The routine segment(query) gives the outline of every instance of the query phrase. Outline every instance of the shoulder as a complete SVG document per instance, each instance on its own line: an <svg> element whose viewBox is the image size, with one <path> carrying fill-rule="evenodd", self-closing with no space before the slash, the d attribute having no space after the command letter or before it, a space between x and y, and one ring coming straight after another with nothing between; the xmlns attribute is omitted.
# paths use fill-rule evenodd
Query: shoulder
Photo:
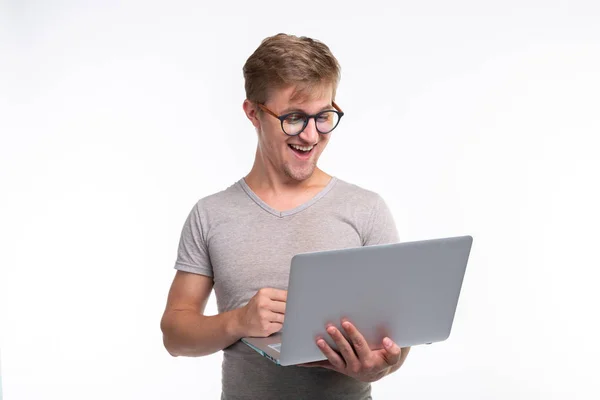
<svg viewBox="0 0 600 400"><path fill-rule="evenodd" d="M192 211L201 219L205 219L209 216L216 217L229 214L233 210L239 208L241 203L245 200L245 194L238 180L237 181L221 191L208 195L199 199L195 204Z"/></svg>
<svg viewBox="0 0 600 400"><path fill-rule="evenodd" d="M372 208L380 205L383 201L382 197L376 192L358 185L346 181L336 177L337 180L334 192L335 197L341 200L343 199L344 203L348 204L352 204L358 207L363 207Z"/></svg>

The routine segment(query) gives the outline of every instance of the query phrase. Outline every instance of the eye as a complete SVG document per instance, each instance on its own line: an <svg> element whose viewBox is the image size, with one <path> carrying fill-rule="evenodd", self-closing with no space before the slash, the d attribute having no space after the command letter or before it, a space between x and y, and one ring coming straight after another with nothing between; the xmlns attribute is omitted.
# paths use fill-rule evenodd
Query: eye
<svg viewBox="0 0 600 400"><path fill-rule="evenodd" d="M304 124L305 119L305 115L301 114L297 113L299 114L292 114L290 115L285 118L285 122L288 124Z"/></svg>
<svg viewBox="0 0 600 400"><path fill-rule="evenodd" d="M326 112L320 115L319 114L318 121L321 122L326 122L330 120L331 120L332 116L330 112Z"/></svg>

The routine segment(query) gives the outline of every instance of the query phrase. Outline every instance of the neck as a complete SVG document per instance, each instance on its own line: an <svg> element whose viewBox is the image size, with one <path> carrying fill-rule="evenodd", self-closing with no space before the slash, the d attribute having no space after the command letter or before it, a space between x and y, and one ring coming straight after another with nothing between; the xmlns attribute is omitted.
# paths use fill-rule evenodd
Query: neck
<svg viewBox="0 0 600 400"><path fill-rule="evenodd" d="M252 169L245 178L246 182L254 191L269 192L275 195L284 194L288 194L296 192L303 192L312 187L319 186L326 186L331 177L316 166L313 173L309 178L302 181L295 180L288 176L282 171L278 170L260 155L260 150L257 149L255 160Z"/></svg>

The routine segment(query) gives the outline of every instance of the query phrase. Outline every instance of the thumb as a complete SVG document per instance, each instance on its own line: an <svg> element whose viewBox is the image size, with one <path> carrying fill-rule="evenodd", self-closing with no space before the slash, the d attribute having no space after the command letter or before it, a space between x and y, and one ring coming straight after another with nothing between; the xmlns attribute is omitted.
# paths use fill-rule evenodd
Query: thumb
<svg viewBox="0 0 600 400"><path fill-rule="evenodd" d="M390 338L386 337L383 340L383 344L385 351L383 355L386 361L390 365L394 365L399 362L401 353L401 348L394 342Z"/></svg>

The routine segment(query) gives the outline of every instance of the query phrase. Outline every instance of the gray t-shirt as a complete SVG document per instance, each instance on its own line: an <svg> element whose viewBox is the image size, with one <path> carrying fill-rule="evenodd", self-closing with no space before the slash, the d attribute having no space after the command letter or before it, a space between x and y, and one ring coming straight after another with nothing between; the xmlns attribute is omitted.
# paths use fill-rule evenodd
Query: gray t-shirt
<svg viewBox="0 0 600 400"><path fill-rule="evenodd" d="M183 227L175 269L213 277L215 294L219 313L242 307L263 287L268 287L287 290L291 258L298 253L346 248L398 242L397 230L392 215L382 198L377 194L333 177L327 186L311 200L293 209L281 212L272 208L260 199L242 179L225 190L199 200L190 213ZM224 350L222 369L222 399L370 399L371 385L323 368L279 367L239 341Z"/></svg>

